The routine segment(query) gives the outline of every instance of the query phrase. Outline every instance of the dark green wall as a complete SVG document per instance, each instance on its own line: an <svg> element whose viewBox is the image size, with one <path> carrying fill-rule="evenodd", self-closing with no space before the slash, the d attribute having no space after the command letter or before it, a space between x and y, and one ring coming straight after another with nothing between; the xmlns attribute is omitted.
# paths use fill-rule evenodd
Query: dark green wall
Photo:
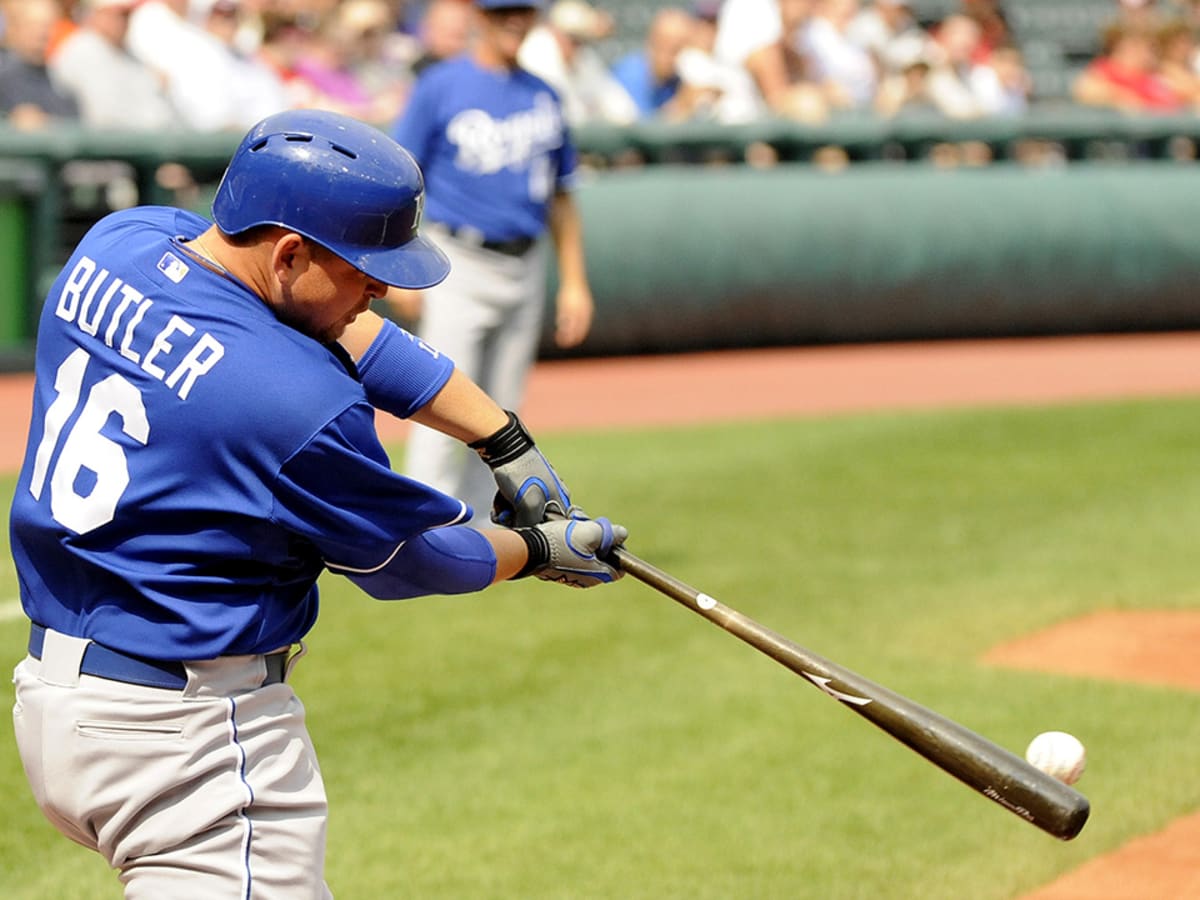
<svg viewBox="0 0 1200 900"><path fill-rule="evenodd" d="M587 350L603 354L772 344L1171 329L1200 327L1200 170L1191 165L1152 163L1135 166L1078 164L1039 171L1001 164L979 169L940 170L926 165L860 165L828 175L806 166L701 168L664 166L604 174L584 186L579 195L598 316Z"/></svg>

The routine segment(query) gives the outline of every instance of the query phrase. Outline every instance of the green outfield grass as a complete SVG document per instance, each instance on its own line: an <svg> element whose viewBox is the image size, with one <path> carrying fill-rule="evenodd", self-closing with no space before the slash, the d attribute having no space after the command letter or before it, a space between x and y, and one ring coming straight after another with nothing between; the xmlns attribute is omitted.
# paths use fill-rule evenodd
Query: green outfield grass
<svg viewBox="0 0 1200 900"><path fill-rule="evenodd" d="M1019 753L1035 733L1053 728L1075 732L1089 746L1089 768L1079 786L1093 800L1092 820L1075 842L1060 843L988 802L752 649L630 578L609 589L576 592L536 581L506 585L480 596L379 604L338 579L326 578L322 617L295 678L321 758L331 801L328 880L339 898L760 898L974 900L1012 897L1200 806L1200 695L1183 691L987 668L976 659L996 642L1096 609L1193 608L1200 604L1195 545L1200 523L1200 401L1182 400L997 411L855 416L824 420L548 437L542 443L581 501L628 524L633 551L798 642L933 708ZM41 818L28 794L4 716L0 787L7 802L0 833L0 882L7 898L116 898L116 877L96 858L60 838ZM24 624L0 623L0 651L14 662L23 651ZM16 596L11 560L0 561L0 603Z"/></svg>

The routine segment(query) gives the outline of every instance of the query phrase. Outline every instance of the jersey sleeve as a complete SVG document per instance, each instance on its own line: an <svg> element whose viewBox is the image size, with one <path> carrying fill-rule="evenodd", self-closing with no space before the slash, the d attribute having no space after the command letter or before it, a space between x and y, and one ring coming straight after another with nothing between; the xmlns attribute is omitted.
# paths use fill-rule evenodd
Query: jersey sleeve
<svg viewBox="0 0 1200 900"><path fill-rule="evenodd" d="M347 575L373 596L383 599L399 599L430 594L464 593L484 589L494 578L496 560L489 541L471 528L451 528L469 517L469 507L461 501L393 471L374 431L371 407L357 402L324 427L283 465L276 482L274 518L287 529L316 547L329 570Z"/></svg>
<svg viewBox="0 0 1200 900"><path fill-rule="evenodd" d="M555 187L557 191L571 191L576 188L578 181L578 155L570 129L564 124L562 139L562 143L557 152L557 174Z"/></svg>
<svg viewBox="0 0 1200 900"><path fill-rule="evenodd" d="M346 576L371 595L379 599L404 599L435 594L455 594L476 592L490 585L495 576L497 561L491 544L483 534L472 528L460 525L425 531L398 546L393 554L379 565L360 569L329 563L330 570Z"/></svg>
<svg viewBox="0 0 1200 900"><path fill-rule="evenodd" d="M368 399L374 407L406 419L420 409L436 395L451 377L454 369L453 361L408 332L386 320L378 335L358 362L357 369Z"/></svg>

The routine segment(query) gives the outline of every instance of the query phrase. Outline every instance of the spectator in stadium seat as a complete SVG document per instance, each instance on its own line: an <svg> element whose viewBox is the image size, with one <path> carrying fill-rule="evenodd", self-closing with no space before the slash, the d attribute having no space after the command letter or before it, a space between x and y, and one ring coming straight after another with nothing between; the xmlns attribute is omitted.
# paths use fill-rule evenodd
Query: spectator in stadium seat
<svg viewBox="0 0 1200 900"><path fill-rule="evenodd" d="M659 117L667 119L686 118L690 111L680 96L681 81L677 67L678 57L691 40L695 24L692 15L682 8L664 7L654 15L643 47L620 58L613 66L614 76L634 101L642 118Z"/></svg>
<svg viewBox="0 0 1200 900"><path fill-rule="evenodd" d="M811 17L800 30L796 38L800 53L809 63L811 77L822 89L829 106L836 109L870 109L879 84L876 65L869 52L852 39L848 29L860 10L858 0L817 0Z"/></svg>
<svg viewBox="0 0 1200 900"><path fill-rule="evenodd" d="M937 112L937 108L930 95L928 85L930 67L927 61L919 58L912 61L899 72L890 72L882 78L872 106L875 113L886 118L891 118L911 113L928 113Z"/></svg>
<svg viewBox="0 0 1200 900"><path fill-rule="evenodd" d="M984 115L984 110L971 85L971 76L982 37L982 32L977 20L962 14L950 14L936 27L928 54L931 67L929 77L929 95L942 115L955 119L969 119Z"/></svg>
<svg viewBox="0 0 1200 900"><path fill-rule="evenodd" d="M520 49L519 60L521 67L540 77L559 92L567 122L573 126L589 123L629 124L638 119L638 107L616 78L594 45L612 35L615 24L611 16L583 0L556 0L550 7L544 20L529 33Z"/></svg>
<svg viewBox="0 0 1200 900"><path fill-rule="evenodd" d="M961 0L961 12L979 25L980 37L973 59L975 63L985 62L997 47L1014 45L1014 38L1001 0Z"/></svg>
<svg viewBox="0 0 1200 900"><path fill-rule="evenodd" d="M1164 24L1157 32L1159 63L1158 72L1164 83L1179 96L1186 105L1193 110L1200 109L1200 71L1196 68L1200 58L1197 34L1193 26L1182 19L1172 19Z"/></svg>
<svg viewBox="0 0 1200 900"><path fill-rule="evenodd" d="M83 0L57 0L60 13L58 20L52 29L46 52L47 60L52 59L59 47L78 27L78 19L82 18L84 13ZM0 15L0 30L2 30L2 15Z"/></svg>
<svg viewBox="0 0 1200 900"><path fill-rule="evenodd" d="M213 57L209 74L214 88L222 93L227 103L222 125L214 122L215 127L233 130L248 128L266 116L290 108L290 96L284 83L275 70L253 53L242 52L238 43L244 18L246 0L200 0L201 4L208 4L207 10L197 7L202 27L213 40Z"/></svg>
<svg viewBox="0 0 1200 900"><path fill-rule="evenodd" d="M390 122L399 111L406 90L407 72L397 72L396 90L373 92L361 70L369 64L370 49L365 41L375 9L368 10L359 0L353 0L335 7L320 17L309 33L309 40L303 43L293 63L294 87L300 90L302 98L297 105L336 112L379 125ZM384 15L391 15L384 6Z"/></svg>
<svg viewBox="0 0 1200 900"><path fill-rule="evenodd" d="M262 16L262 34L256 58L270 67L284 86L291 107L311 106L312 88L301 76L296 67L300 59L307 53L310 43L316 39L312 27L307 20L296 13L277 9L267 9Z"/></svg>
<svg viewBox="0 0 1200 900"><path fill-rule="evenodd" d="M72 93L78 102L82 123L90 128L153 132L182 127L182 120L166 93L164 82L159 75L129 53L125 45L130 17L139 0L82 0L78 13L78 26L64 39L48 64L54 80ZM114 209L132 205L140 199L133 168L121 160L74 160L64 171L65 182L80 187L103 188L106 207ZM186 204L194 202L199 193L191 172L182 164L166 161L155 170L156 186L173 194L177 203Z"/></svg>
<svg viewBox="0 0 1200 900"><path fill-rule="evenodd" d="M908 0L876 0L859 12L850 24L847 34L852 41L869 52L875 60L882 78L891 74L907 72L910 76L919 71L910 68L913 63L924 58L931 38L913 16ZM928 71L927 63L923 71Z"/></svg>
<svg viewBox="0 0 1200 900"><path fill-rule="evenodd" d="M397 16L385 0L344 0L322 18L316 36L297 66L301 76L309 79L318 93L317 106L351 115L362 120L378 124L389 124L399 112L408 91L410 79L403 63L392 57L390 37L398 32Z"/></svg>
<svg viewBox="0 0 1200 900"><path fill-rule="evenodd" d="M241 123L232 120L233 110L223 81L224 52L218 42L200 24L189 20L189 0L143 0L131 14L126 42L129 52L165 80L167 94L186 128L204 131L241 129Z"/></svg>
<svg viewBox="0 0 1200 900"><path fill-rule="evenodd" d="M704 119L726 124L738 124L752 121L761 114L761 101L758 89L748 71L742 66L718 60L714 54L720 3L701 1L692 9L692 28L688 43L678 56L677 65L681 83L680 93L692 119Z"/></svg>
<svg viewBox="0 0 1200 900"><path fill-rule="evenodd" d="M79 120L78 105L72 96L53 82L48 67L47 53L52 32L61 15L61 8L55 0L9 0L2 6L4 27L0 39L0 114L11 127L26 130L36 130L58 122Z"/></svg>
<svg viewBox="0 0 1200 900"><path fill-rule="evenodd" d="M80 11L79 26L61 44L48 66L56 82L71 92L78 102L82 122L90 127L149 131L179 125L179 118L164 91L161 79L124 48L130 15L139 0L83 0Z"/></svg>
<svg viewBox="0 0 1200 900"><path fill-rule="evenodd" d="M1092 61L1075 80L1072 86L1072 95L1079 103L1134 113L1176 113L1185 107L1184 100L1167 82L1158 71L1156 31L1152 26L1143 23L1118 20L1105 29L1102 45L1102 55Z"/></svg>
<svg viewBox="0 0 1200 900"><path fill-rule="evenodd" d="M981 114L985 116L1020 116L1028 111L1033 88L1032 79L1026 67L1020 49L1011 45L1002 45L992 48L986 59L974 64L969 77L969 86L979 105Z"/></svg>
<svg viewBox="0 0 1200 900"><path fill-rule="evenodd" d="M811 79L805 61L796 51L794 39L812 14L812 0L725 0L720 11L713 54L719 63L744 67L758 88L759 115L776 116L814 123L826 120L829 110L821 90Z"/></svg>

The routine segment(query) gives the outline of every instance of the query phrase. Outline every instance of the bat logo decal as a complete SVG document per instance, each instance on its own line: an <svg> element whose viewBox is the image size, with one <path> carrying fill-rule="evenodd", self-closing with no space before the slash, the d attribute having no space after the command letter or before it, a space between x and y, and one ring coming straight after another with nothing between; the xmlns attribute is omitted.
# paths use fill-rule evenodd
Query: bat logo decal
<svg viewBox="0 0 1200 900"><path fill-rule="evenodd" d="M833 698L848 704L858 706L867 706L873 701L870 699L844 693L830 687L832 679L805 672L801 673L812 682L821 690Z"/></svg>

